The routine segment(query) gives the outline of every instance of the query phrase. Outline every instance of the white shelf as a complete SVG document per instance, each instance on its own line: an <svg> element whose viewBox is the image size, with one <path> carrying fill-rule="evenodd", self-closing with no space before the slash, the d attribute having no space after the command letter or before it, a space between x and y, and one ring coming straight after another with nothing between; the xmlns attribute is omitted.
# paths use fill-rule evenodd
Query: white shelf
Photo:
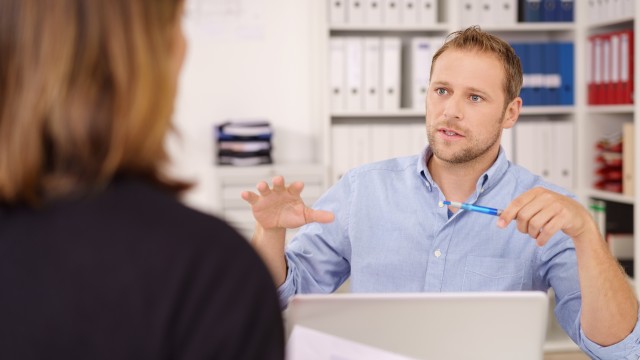
<svg viewBox="0 0 640 360"><path fill-rule="evenodd" d="M597 22L588 24L588 29L593 30L604 28L612 26L623 25L633 22L635 18L635 15L629 15L631 16L627 16L617 19L600 22Z"/></svg>
<svg viewBox="0 0 640 360"><path fill-rule="evenodd" d="M424 110L408 109L401 109L393 111L344 111L331 113L331 118L413 118L419 117L422 118L426 115ZM545 115L572 114L575 110L575 106L524 106L521 115Z"/></svg>
<svg viewBox="0 0 640 360"><path fill-rule="evenodd" d="M347 111L335 112L331 114L331 118L406 118L425 117L425 110L405 109L398 109L400 110L386 111Z"/></svg>
<svg viewBox="0 0 640 360"><path fill-rule="evenodd" d="M618 193L607 191L594 189L590 189L586 191L589 198L596 198L604 200L633 205L635 201L635 197L625 195Z"/></svg>
<svg viewBox="0 0 640 360"><path fill-rule="evenodd" d="M323 174L325 170L322 164L290 163L276 163L272 164L265 164L249 166L241 166L219 165L215 167L216 171L220 177L227 177L232 176L241 177L270 176L288 174L290 173L310 175L315 176Z"/></svg>
<svg viewBox="0 0 640 360"><path fill-rule="evenodd" d="M523 106L521 114L524 115L548 115L567 114L571 114L575 112L575 106Z"/></svg>
<svg viewBox="0 0 640 360"><path fill-rule="evenodd" d="M439 24L425 25L353 25L332 25L329 27L329 31L334 32L342 32L340 31L349 32L417 32L421 33L428 32L446 32L450 30L450 25L443 23L437 23Z"/></svg>
<svg viewBox="0 0 640 360"><path fill-rule="evenodd" d="M587 108L588 112L596 114L626 114L624 113L632 114L634 111L634 105L592 105Z"/></svg>
<svg viewBox="0 0 640 360"><path fill-rule="evenodd" d="M450 32L451 26L445 23L439 23L431 25L382 25L331 25L328 31L335 32L422 32ZM572 31L575 27L574 23L560 22L538 22L536 23L518 23L514 25L494 25L490 24L480 25L483 30L494 32L559 32Z"/></svg>
<svg viewBox="0 0 640 360"><path fill-rule="evenodd" d="M531 23L518 23L515 25L494 25L487 24L485 25L481 25L482 30L493 32L560 32L573 31L575 28L575 24L571 22L533 22Z"/></svg>

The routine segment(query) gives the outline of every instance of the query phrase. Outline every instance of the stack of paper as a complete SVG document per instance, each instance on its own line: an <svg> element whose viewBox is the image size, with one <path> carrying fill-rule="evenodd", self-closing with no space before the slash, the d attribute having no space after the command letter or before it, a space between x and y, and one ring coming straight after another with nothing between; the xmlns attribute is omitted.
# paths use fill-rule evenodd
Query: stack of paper
<svg viewBox="0 0 640 360"><path fill-rule="evenodd" d="M272 129L268 121L260 120L231 120L216 126L217 150L217 156L218 164L223 165L248 166L272 163L271 148Z"/></svg>

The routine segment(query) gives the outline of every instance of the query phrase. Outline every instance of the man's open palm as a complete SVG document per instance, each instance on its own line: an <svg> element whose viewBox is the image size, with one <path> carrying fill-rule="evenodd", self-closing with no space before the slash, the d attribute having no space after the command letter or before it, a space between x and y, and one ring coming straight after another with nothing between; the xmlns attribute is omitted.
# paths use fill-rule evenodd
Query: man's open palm
<svg viewBox="0 0 640 360"><path fill-rule="evenodd" d="M272 182L273 186L271 189L265 181L258 183L256 187L258 194L250 191L245 191L241 193L241 197L250 204L252 209L255 220L265 229L284 228L297 228L307 223L314 222L327 223L333 221L334 217L331 212L319 210L313 210L305 205L300 195L304 187L303 182L294 182L286 187L283 176L278 176L273 178Z"/></svg>

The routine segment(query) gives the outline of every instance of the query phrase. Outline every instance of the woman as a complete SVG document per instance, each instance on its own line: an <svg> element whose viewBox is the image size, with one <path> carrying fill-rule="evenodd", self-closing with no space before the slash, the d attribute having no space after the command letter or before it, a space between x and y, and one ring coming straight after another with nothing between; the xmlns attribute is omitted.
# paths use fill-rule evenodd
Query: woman
<svg viewBox="0 0 640 360"><path fill-rule="evenodd" d="M163 146L170 124L178 76L185 52L185 41L180 24L183 3L179 0L0 0L0 359L282 359L284 349L282 321L272 280L260 259L234 230L219 220L182 206L176 196L189 185L167 177L164 169L168 158Z"/></svg>

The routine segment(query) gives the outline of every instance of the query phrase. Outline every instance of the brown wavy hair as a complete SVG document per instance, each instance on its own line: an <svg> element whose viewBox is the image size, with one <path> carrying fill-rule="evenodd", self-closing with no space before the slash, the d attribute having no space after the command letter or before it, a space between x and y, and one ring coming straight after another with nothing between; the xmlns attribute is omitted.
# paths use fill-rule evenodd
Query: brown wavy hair
<svg viewBox="0 0 640 360"><path fill-rule="evenodd" d="M35 205L49 198L100 189L118 175L139 176L177 192L187 188L188 184L170 179L163 170L168 158L164 145L165 136L171 128L171 118L176 89L175 76L171 75L171 57L176 28L179 24L181 0L1 0L0 5L0 131L0 203L9 204L23 202Z"/></svg>
<svg viewBox="0 0 640 360"><path fill-rule="evenodd" d="M443 46L434 54L430 71L430 75L438 58L448 49L454 49L466 51L476 51L484 53L494 54L498 59L502 63L505 75L504 87L505 99L505 109L509 102L518 97L523 83L523 75L521 63L519 58L516 54L511 45L496 36L481 30L477 25L449 34Z"/></svg>

